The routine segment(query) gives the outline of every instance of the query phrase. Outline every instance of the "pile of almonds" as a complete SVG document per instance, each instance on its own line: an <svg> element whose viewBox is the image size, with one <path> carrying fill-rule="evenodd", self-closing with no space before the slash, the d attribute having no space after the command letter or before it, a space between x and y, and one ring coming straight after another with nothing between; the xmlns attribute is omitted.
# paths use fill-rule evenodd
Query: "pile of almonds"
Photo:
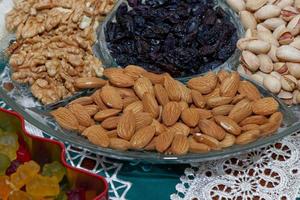
<svg viewBox="0 0 300 200"><path fill-rule="evenodd" d="M271 97L262 98L257 88L251 83L245 80L240 80L239 72L220 71L216 74L212 72L192 79L185 85L166 74L154 74L132 64L123 69L109 68L104 70L104 74L108 80L83 78L77 83L80 87L93 88L100 88L90 96L79 98L71 102L65 107L61 107L51 113L59 124L65 129L78 132L85 136L92 143L105 148L110 148L125 151L130 149L135 150L154 150L158 152L168 154L183 155L189 152L196 153L218 150L237 144L243 145L254 141L262 137L275 133L282 123L283 117L282 113L278 111L279 105L277 101Z"/></svg>
<svg viewBox="0 0 300 200"><path fill-rule="evenodd" d="M241 59L241 66L239 66L238 71L246 74L262 84L270 91L282 99L289 105L300 103L300 20L300 0L227 0L227 2L235 11L239 13L241 21L246 31L245 37L238 41L237 46L242 52Z"/></svg>

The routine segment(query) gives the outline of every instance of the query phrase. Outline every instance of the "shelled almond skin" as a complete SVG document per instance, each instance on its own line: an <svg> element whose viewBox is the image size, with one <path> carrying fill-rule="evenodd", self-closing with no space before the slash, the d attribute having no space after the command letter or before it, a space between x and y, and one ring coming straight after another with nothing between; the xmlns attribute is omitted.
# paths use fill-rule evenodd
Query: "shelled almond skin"
<svg viewBox="0 0 300 200"><path fill-rule="evenodd" d="M183 155L187 153L203 153L214 150L218 150L235 145L244 145L266 136L276 133L283 120L283 116L279 109L279 103L272 97L262 97L254 84L241 79L237 72L220 71L216 73L210 72L206 75L193 78L185 85L166 74L154 74L139 67L130 65L123 69L108 69L104 71L108 82L89 97L82 97L72 102L68 105L52 112L53 116L62 128L72 131L77 131L87 138L92 143L104 148L110 148L123 151L134 150L156 151L160 153ZM101 127L101 133L94 136L91 127ZM120 81L114 77L124 77ZM78 108L88 108L81 112Z"/></svg>

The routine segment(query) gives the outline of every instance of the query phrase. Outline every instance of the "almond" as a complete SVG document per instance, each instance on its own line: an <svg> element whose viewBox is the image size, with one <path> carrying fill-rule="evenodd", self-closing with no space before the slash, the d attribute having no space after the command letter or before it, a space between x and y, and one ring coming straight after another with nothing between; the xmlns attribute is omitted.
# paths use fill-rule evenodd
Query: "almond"
<svg viewBox="0 0 300 200"><path fill-rule="evenodd" d="M197 110L199 114L199 118L202 119L209 119L213 117L212 112L210 110L202 109L197 109Z"/></svg>
<svg viewBox="0 0 300 200"><path fill-rule="evenodd" d="M131 77L135 80L136 80L141 77L142 77L143 74L147 72L146 70L141 67L140 67L136 65L129 65L125 67L124 72L127 75Z"/></svg>
<svg viewBox="0 0 300 200"><path fill-rule="evenodd" d="M139 99L135 97L126 97L122 99L124 108L125 108L129 105L137 101L139 101Z"/></svg>
<svg viewBox="0 0 300 200"><path fill-rule="evenodd" d="M103 74L105 77L109 77L111 74L116 73L123 73L124 71L125 70L121 68L117 68L111 67L109 68L105 68L103 72Z"/></svg>
<svg viewBox="0 0 300 200"><path fill-rule="evenodd" d="M261 96L259 90L256 88L257 87L250 82L248 81L241 81L239 86L238 90L240 94L244 94L249 100L257 100L261 98Z"/></svg>
<svg viewBox="0 0 300 200"><path fill-rule="evenodd" d="M225 137L222 141L221 140L219 144L221 148L225 148L233 146L235 144L236 138L235 136L228 133L226 133Z"/></svg>
<svg viewBox="0 0 300 200"><path fill-rule="evenodd" d="M101 98L104 103L109 107L117 109L122 109L123 107L123 102L119 92L114 87L107 85L103 87L100 93Z"/></svg>
<svg viewBox="0 0 300 200"><path fill-rule="evenodd" d="M151 114L153 118L157 118L159 115L159 107L157 102L154 96L147 92L145 92L143 98L142 97L143 109L144 111L149 113Z"/></svg>
<svg viewBox="0 0 300 200"><path fill-rule="evenodd" d="M159 103L159 104L164 106L165 105L169 102L169 98L166 90L161 84L155 84L154 89L155 94L156 98Z"/></svg>
<svg viewBox="0 0 300 200"><path fill-rule="evenodd" d="M181 101L184 101L188 103L192 103L193 99L192 101L191 90L188 88L182 83L178 81L176 82L178 83L181 93Z"/></svg>
<svg viewBox="0 0 300 200"><path fill-rule="evenodd" d="M118 87L125 88L130 87L134 85L134 79L130 76L122 72L118 71L112 73L110 73L109 76L107 76L108 79L111 84Z"/></svg>
<svg viewBox="0 0 300 200"><path fill-rule="evenodd" d="M255 130L251 130L243 133L237 137L235 143L241 145L243 145L253 142L259 138L260 134L260 130L256 130L258 129Z"/></svg>
<svg viewBox="0 0 300 200"><path fill-rule="evenodd" d="M145 92L147 92L154 96L155 95L154 93L154 89L151 82L148 78L143 77L138 79L137 80L134 85L134 90L137 95L141 100Z"/></svg>
<svg viewBox="0 0 300 200"><path fill-rule="evenodd" d="M163 124L162 124L158 121L154 119L153 120L151 124L151 125L155 126L156 131L156 135L159 135L167 130L166 126Z"/></svg>
<svg viewBox="0 0 300 200"><path fill-rule="evenodd" d="M94 116L99 110L97 105L91 104L93 105L88 105L84 106L84 110L86 110L86 111L90 116Z"/></svg>
<svg viewBox="0 0 300 200"><path fill-rule="evenodd" d="M74 100L69 103L69 105L76 103L84 106L87 105L93 104L93 99L90 97L81 97L79 98Z"/></svg>
<svg viewBox="0 0 300 200"><path fill-rule="evenodd" d="M100 78L94 77L81 77L83 78L79 78L75 79L74 86L79 89L83 89L96 88L100 88L104 86L104 85L108 82Z"/></svg>
<svg viewBox="0 0 300 200"><path fill-rule="evenodd" d="M224 70L220 70L217 74L218 79L221 84L226 78L230 77L230 73L229 72Z"/></svg>
<svg viewBox="0 0 300 200"><path fill-rule="evenodd" d="M122 151L125 151L129 149L130 147L130 142L129 142L126 140L118 138L110 138L109 148L110 146L110 148Z"/></svg>
<svg viewBox="0 0 300 200"><path fill-rule="evenodd" d="M179 104L181 111L182 111L188 108L189 108L189 106L187 102L185 101L181 101L177 103Z"/></svg>
<svg viewBox="0 0 300 200"><path fill-rule="evenodd" d="M241 129L239 125L234 121L228 117L219 115L220 116L215 116L214 118L217 124L218 124L226 131L234 135L240 135L241 133Z"/></svg>
<svg viewBox="0 0 300 200"><path fill-rule="evenodd" d="M110 117L104 120L101 124L102 127L108 130L116 129L118 125L120 118L119 116L112 116L114 117Z"/></svg>
<svg viewBox="0 0 300 200"><path fill-rule="evenodd" d="M251 102L247 99L243 99L243 100L236 104L231 111L228 116L228 117L232 119L236 122L238 123L240 122L252 114L252 106Z"/></svg>
<svg viewBox="0 0 300 200"><path fill-rule="evenodd" d="M199 121L199 125L198 125L201 131L205 134L215 138L220 141L220 140L224 139L225 135L225 131L213 121L208 120L204 119L203 119Z"/></svg>
<svg viewBox="0 0 300 200"><path fill-rule="evenodd" d="M135 91L131 88L116 88L120 94L122 98L131 97L137 98L138 100L138 98L135 93Z"/></svg>
<svg viewBox="0 0 300 200"><path fill-rule="evenodd" d="M267 136L272 134L276 132L280 126L280 124L279 123L269 122L265 124L264 124L259 127L259 129L261 132L263 136Z"/></svg>
<svg viewBox="0 0 300 200"><path fill-rule="evenodd" d="M100 95L101 91L102 90L98 90L92 94L91 97L94 103L96 103L96 104L100 110L104 110L109 108L104 104L104 103Z"/></svg>
<svg viewBox="0 0 300 200"><path fill-rule="evenodd" d="M207 101L207 105L211 108L217 107L223 105L229 104L232 100L232 97L211 97L213 98L209 98Z"/></svg>
<svg viewBox="0 0 300 200"><path fill-rule="evenodd" d="M188 139L189 143L189 152L194 153L198 153L209 152L211 149L212 148L207 145L202 143L197 142L193 137L189 137Z"/></svg>
<svg viewBox="0 0 300 200"><path fill-rule="evenodd" d="M276 112L272 114L269 119L269 122L276 123L280 125L282 124L283 118L283 114L280 112Z"/></svg>
<svg viewBox="0 0 300 200"><path fill-rule="evenodd" d="M77 119L73 113L69 110L67 108L61 107L56 110L51 112L51 114L62 128L69 130L74 131L78 130L79 127L79 123Z"/></svg>
<svg viewBox="0 0 300 200"><path fill-rule="evenodd" d="M194 127L196 128L191 128L190 131L191 134L198 133L200 133L200 131L199 127Z"/></svg>
<svg viewBox="0 0 300 200"><path fill-rule="evenodd" d="M84 106L74 103L76 104L73 104L69 105L68 109L72 112L77 119L80 125L85 126L83 127L88 127L94 125L95 122L92 119L89 114L84 108Z"/></svg>
<svg viewBox="0 0 300 200"><path fill-rule="evenodd" d="M237 96L233 97L231 104L235 104L234 105L236 104L245 98L247 96L244 94L238 94L240 95L235 95Z"/></svg>
<svg viewBox="0 0 300 200"><path fill-rule="evenodd" d="M171 149L172 153L176 154L177 155L183 155L187 153L189 149L189 142L187 137L183 135L179 134L176 134L173 139L172 146L171 144Z"/></svg>
<svg viewBox="0 0 300 200"><path fill-rule="evenodd" d="M219 147L220 145L218 140L213 137L211 137L211 136L199 133L196 133L194 136L195 140L200 143L203 143L209 146L213 149L218 149L221 147Z"/></svg>
<svg viewBox="0 0 300 200"><path fill-rule="evenodd" d="M152 73L150 72L145 72L144 74L143 72L143 77L147 78L154 84L163 84L164 82L164 75Z"/></svg>
<svg viewBox="0 0 300 200"><path fill-rule="evenodd" d="M191 94L194 105L199 108L204 108L206 104L206 100L199 91L195 90L191 90Z"/></svg>
<svg viewBox="0 0 300 200"><path fill-rule="evenodd" d="M136 128L136 130L138 130L145 127L149 125L153 122L153 118L151 114L146 112L139 112L135 114Z"/></svg>
<svg viewBox="0 0 300 200"><path fill-rule="evenodd" d="M162 153L168 149L171 145L174 138L174 133L169 131L167 131L163 133L158 136L157 135L156 144L155 146L157 151L161 153Z"/></svg>
<svg viewBox="0 0 300 200"><path fill-rule="evenodd" d="M220 88L218 87L216 88L210 93L202 96L204 97L206 101L211 98L216 97L220 97Z"/></svg>
<svg viewBox="0 0 300 200"><path fill-rule="evenodd" d="M223 105L216 107L212 109L212 113L214 116L219 115L227 116L233 108L235 106L233 105Z"/></svg>
<svg viewBox="0 0 300 200"><path fill-rule="evenodd" d="M134 113L132 111L128 111L128 112L123 113L119 120L119 122L117 126L117 132L119 137L129 141L134 134L136 129L136 121Z"/></svg>
<svg viewBox="0 0 300 200"><path fill-rule="evenodd" d="M162 121L162 116L163 106L159 106L159 117L157 119L158 121Z"/></svg>
<svg viewBox="0 0 300 200"><path fill-rule="evenodd" d="M202 94L208 94L212 92L216 87L218 80L218 79L215 73L211 72L210 72L204 76L200 77L193 78L190 80L189 80L187 84L189 88L194 89L198 91Z"/></svg>
<svg viewBox="0 0 300 200"><path fill-rule="evenodd" d="M192 108L188 108L184 110L183 110L181 114L181 119L184 123L190 127L194 127L198 125L199 119L199 114L197 110L198 109Z"/></svg>
<svg viewBox="0 0 300 200"><path fill-rule="evenodd" d="M243 126L249 124L255 124L260 125L264 124L268 122L268 120L265 116L259 115L254 115L249 117L248 117L244 119L244 120L239 123L240 126Z"/></svg>
<svg viewBox="0 0 300 200"><path fill-rule="evenodd" d="M157 150L156 149L156 141L157 137L153 137L151 141L144 147L144 150L151 151Z"/></svg>
<svg viewBox="0 0 300 200"><path fill-rule="evenodd" d="M149 126L142 128L135 133L132 137L130 141L132 149L142 149L151 141L155 134L155 127L150 125L151 126Z"/></svg>
<svg viewBox="0 0 300 200"><path fill-rule="evenodd" d="M234 97L236 94L238 90L240 81L240 77L238 73L239 72L232 72L230 76L223 81L221 82L220 89L221 95L225 97Z"/></svg>
<svg viewBox="0 0 300 200"><path fill-rule="evenodd" d="M163 108L162 115L162 119L163 123L167 126L171 126L175 124L179 118L181 113L181 110L179 104L176 102L168 102Z"/></svg>
<svg viewBox="0 0 300 200"><path fill-rule="evenodd" d="M105 148L109 146L109 141L110 141L105 129L104 129L99 125L94 125L85 129L82 135L87 137L90 142L101 147L103 147Z"/></svg>
<svg viewBox="0 0 300 200"><path fill-rule="evenodd" d="M256 124L247 124L241 127L241 128L243 132L245 132L251 130L259 129L260 126Z"/></svg>
<svg viewBox="0 0 300 200"><path fill-rule="evenodd" d="M168 128L169 131L174 133L175 134L181 134L187 136L188 136L190 132L190 128L186 125L180 122L175 123L173 126L172 126Z"/></svg>
<svg viewBox="0 0 300 200"><path fill-rule="evenodd" d="M255 114L262 115L270 115L274 113L278 110L279 106L278 102L273 98L271 97L268 97L264 98L257 100L253 103L253 111Z"/></svg>
<svg viewBox="0 0 300 200"><path fill-rule="evenodd" d="M113 130L111 130L106 132L109 138L117 138L118 137L117 132L117 130L115 129Z"/></svg>
<svg viewBox="0 0 300 200"><path fill-rule="evenodd" d="M135 102L134 102L127 106L123 111L123 112L127 112L131 110L134 114L136 114L140 112L143 112L143 105L142 101L137 101Z"/></svg>
<svg viewBox="0 0 300 200"><path fill-rule="evenodd" d="M121 110L115 109L108 109L100 111L94 116L94 118L96 121L101 121L105 120L105 119L116 115L121 112Z"/></svg>
<svg viewBox="0 0 300 200"><path fill-rule="evenodd" d="M168 74L166 77L165 75L164 82L164 86L167 92L168 96L171 101L179 101L181 100L182 92L181 94L181 89L177 81L170 76Z"/></svg>

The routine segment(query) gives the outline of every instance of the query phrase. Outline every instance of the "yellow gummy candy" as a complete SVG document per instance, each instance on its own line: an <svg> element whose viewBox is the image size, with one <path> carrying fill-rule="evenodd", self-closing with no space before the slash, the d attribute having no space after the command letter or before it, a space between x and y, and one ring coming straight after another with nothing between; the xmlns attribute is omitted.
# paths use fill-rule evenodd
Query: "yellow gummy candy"
<svg viewBox="0 0 300 200"><path fill-rule="evenodd" d="M15 173L11 175L11 181L14 186L18 189L22 188L25 185L30 182L33 178L37 176L40 170L40 166L35 162L33 161L29 161L19 167Z"/></svg>
<svg viewBox="0 0 300 200"><path fill-rule="evenodd" d="M11 193L8 199L9 200L33 200L33 198L28 194L22 191L15 191Z"/></svg>
<svg viewBox="0 0 300 200"><path fill-rule="evenodd" d="M38 175L27 184L26 185L26 192L33 196L47 197L56 196L59 194L60 190L59 182L58 181L56 177L50 177Z"/></svg>

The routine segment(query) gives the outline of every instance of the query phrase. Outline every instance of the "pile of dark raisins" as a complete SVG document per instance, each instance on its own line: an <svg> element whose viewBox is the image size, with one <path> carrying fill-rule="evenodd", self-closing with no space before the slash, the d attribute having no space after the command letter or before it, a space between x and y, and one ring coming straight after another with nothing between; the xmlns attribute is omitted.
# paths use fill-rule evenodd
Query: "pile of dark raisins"
<svg viewBox="0 0 300 200"><path fill-rule="evenodd" d="M221 7L215 7L214 0L146 0L143 4L141 0L127 0L130 8L123 2L116 11L116 19L107 23L105 34L107 44L111 54L119 65L123 67L132 64L139 65L150 71L157 72L169 72L173 77L187 76L204 72L213 69L223 63L233 54L238 37L235 26L230 22L229 17Z"/></svg>

